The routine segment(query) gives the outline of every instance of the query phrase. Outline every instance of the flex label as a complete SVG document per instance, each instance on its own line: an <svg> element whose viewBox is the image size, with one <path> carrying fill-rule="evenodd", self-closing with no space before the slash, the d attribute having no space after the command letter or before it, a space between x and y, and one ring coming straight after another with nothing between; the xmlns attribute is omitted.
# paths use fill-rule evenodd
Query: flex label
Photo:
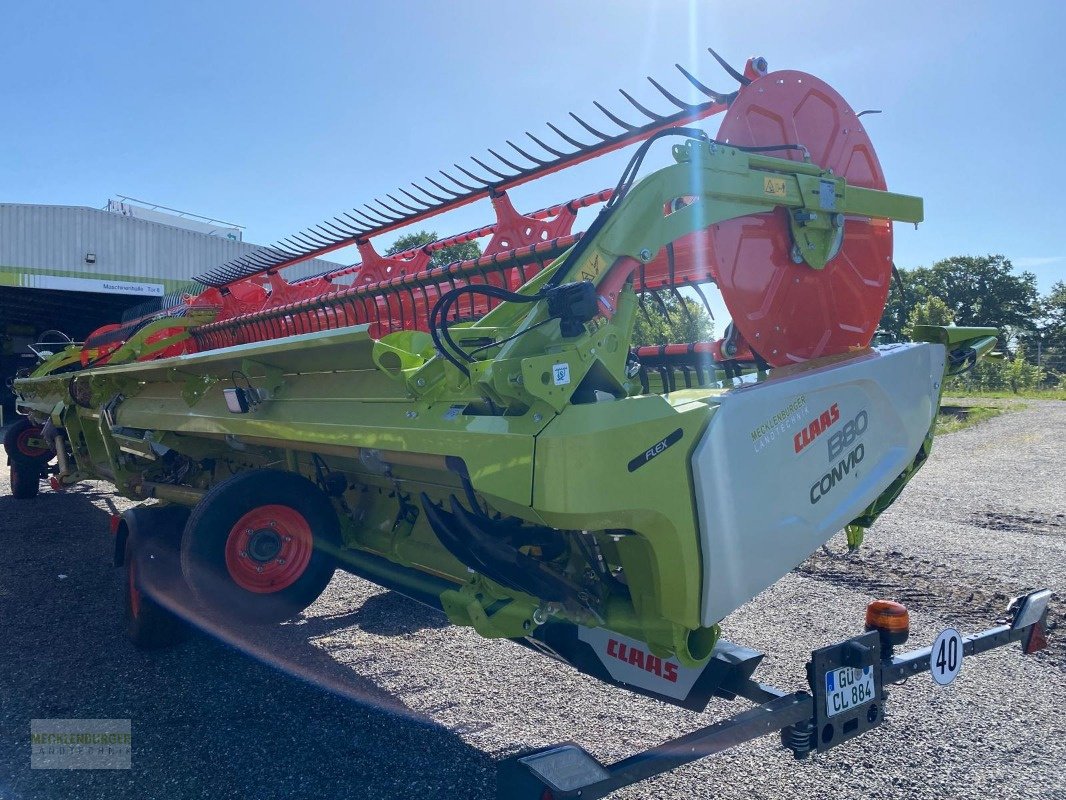
<svg viewBox="0 0 1066 800"><path fill-rule="evenodd" d="M631 460L628 465L628 471L633 472L648 463L674 444L681 440L683 436L683 430L679 427L663 439L653 445L644 452Z"/></svg>

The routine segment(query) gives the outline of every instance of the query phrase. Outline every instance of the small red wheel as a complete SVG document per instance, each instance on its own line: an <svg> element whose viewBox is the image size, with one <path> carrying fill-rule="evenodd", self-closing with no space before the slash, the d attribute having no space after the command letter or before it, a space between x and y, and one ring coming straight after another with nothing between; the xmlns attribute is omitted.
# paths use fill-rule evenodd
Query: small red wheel
<svg viewBox="0 0 1066 800"><path fill-rule="evenodd" d="M30 460L39 460L50 456L50 450L46 447L39 446L41 442L41 428L38 426L28 426L20 432L16 440L16 446L20 453Z"/></svg>
<svg viewBox="0 0 1066 800"><path fill-rule="evenodd" d="M261 624L288 620L315 601L333 576L341 542L339 520L331 501L315 484L298 474L271 470L242 471L213 487L192 511L183 533L181 561L183 575L196 597L210 614L224 623Z"/></svg>
<svg viewBox="0 0 1066 800"><path fill-rule="evenodd" d="M236 584L247 591L258 593L271 593L290 587L304 573L313 553L314 537L307 520L296 510L287 506L273 504L258 507L244 514L230 530L225 547L226 568Z"/></svg>
<svg viewBox="0 0 1066 800"><path fill-rule="evenodd" d="M47 443L42 437L42 428L23 418L9 428L4 437L4 446L10 461L29 464L44 465L52 458L53 454Z"/></svg>

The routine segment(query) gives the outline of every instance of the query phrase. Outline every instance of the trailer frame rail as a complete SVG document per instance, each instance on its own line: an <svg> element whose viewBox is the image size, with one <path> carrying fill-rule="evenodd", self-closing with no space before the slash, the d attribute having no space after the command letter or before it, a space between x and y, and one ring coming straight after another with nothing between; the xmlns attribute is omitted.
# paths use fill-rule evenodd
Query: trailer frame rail
<svg viewBox="0 0 1066 800"><path fill-rule="evenodd" d="M568 798L593 799L779 730L783 746L802 759L812 752L827 750L879 726L884 721L885 685L901 683L919 673L929 670L934 662L933 646L897 655L876 629L814 651L806 667L810 691L785 692L752 679L739 664L737 681L724 680L719 695L737 695L757 704L752 708L606 766L572 740L516 755L499 762L497 773L497 800L564 800ZM1046 647L1046 623L1051 591L1045 588L1012 599L1002 624L960 639L963 658L1019 642L1025 655ZM825 672L848 668L872 675L874 697L848 710L828 716Z"/></svg>

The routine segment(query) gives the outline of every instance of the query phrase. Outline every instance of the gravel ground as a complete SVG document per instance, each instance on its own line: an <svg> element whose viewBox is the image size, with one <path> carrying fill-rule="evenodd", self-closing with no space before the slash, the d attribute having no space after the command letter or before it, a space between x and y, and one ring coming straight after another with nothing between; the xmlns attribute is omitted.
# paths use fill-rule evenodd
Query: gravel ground
<svg viewBox="0 0 1066 800"><path fill-rule="evenodd" d="M495 760L523 749L574 738L602 760L614 760L747 707L720 701L700 716L613 689L506 642L492 642L446 624L441 615L351 576L339 574L322 597L300 620L225 642L202 633L169 652L141 653L120 634L120 573L111 567L106 514L129 505L99 484L19 503L9 498L5 475L0 480L0 536L7 552L0 573L0 798L87 796L199 798L254 797L492 798ZM769 736L612 795L618 798L774 798L798 796L848 798L1066 798L1064 597L1066 593L1066 488L1060 459L1066 450L1066 403L1030 402L1027 407L938 440L932 460L870 534L860 554L844 557L841 537L798 569L724 622L728 638L768 652L758 676L783 688L802 689L803 664L811 649L857 633L865 605L874 595L902 599L912 610L912 647L922 646L949 624L970 632L990 626L1010 595L1039 586L1053 588L1059 599L1051 621L1060 627L1048 651L1024 660L1014 646L966 661L955 685L940 690L923 674L892 690L888 722L878 730L828 753L798 763ZM28 720L43 717L131 718L135 743L131 771L30 771Z"/></svg>

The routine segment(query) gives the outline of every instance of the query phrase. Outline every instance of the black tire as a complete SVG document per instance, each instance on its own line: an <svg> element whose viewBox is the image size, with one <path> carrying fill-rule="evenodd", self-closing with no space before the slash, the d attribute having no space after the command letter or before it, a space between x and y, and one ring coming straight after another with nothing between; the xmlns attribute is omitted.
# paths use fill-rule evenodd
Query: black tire
<svg viewBox="0 0 1066 800"><path fill-rule="evenodd" d="M10 464L10 483L12 497L16 499L31 499L37 497L40 488L41 468L37 464L19 462L12 460Z"/></svg>
<svg viewBox="0 0 1066 800"><path fill-rule="evenodd" d="M142 583L144 573L147 567L146 560L138 550L136 541L132 537L127 539L124 560L124 614L126 635L135 646L142 649L159 649L178 643L187 636L187 628L184 621L156 602Z"/></svg>
<svg viewBox="0 0 1066 800"><path fill-rule="evenodd" d="M255 470L240 473L212 488L191 513L182 538L180 567L192 592L210 614L229 624L270 624L290 619L315 601L333 577L340 540L339 521L330 500L312 482L297 474L270 470Z"/></svg>
<svg viewBox="0 0 1066 800"><path fill-rule="evenodd" d="M50 449L32 447L26 439L39 436L42 427L33 424L28 418L21 418L8 428L4 436L4 447L10 465L21 464L38 466L38 472L55 456Z"/></svg>
<svg viewBox="0 0 1066 800"><path fill-rule="evenodd" d="M184 621L159 602L158 597L165 596L180 603L188 592L181 575L179 557L180 537L189 512L181 506L143 507L132 509L123 515L124 545L122 563L124 570L123 592L124 598L124 625L127 636L134 645L143 649L158 649L176 644L187 637L189 629Z"/></svg>

